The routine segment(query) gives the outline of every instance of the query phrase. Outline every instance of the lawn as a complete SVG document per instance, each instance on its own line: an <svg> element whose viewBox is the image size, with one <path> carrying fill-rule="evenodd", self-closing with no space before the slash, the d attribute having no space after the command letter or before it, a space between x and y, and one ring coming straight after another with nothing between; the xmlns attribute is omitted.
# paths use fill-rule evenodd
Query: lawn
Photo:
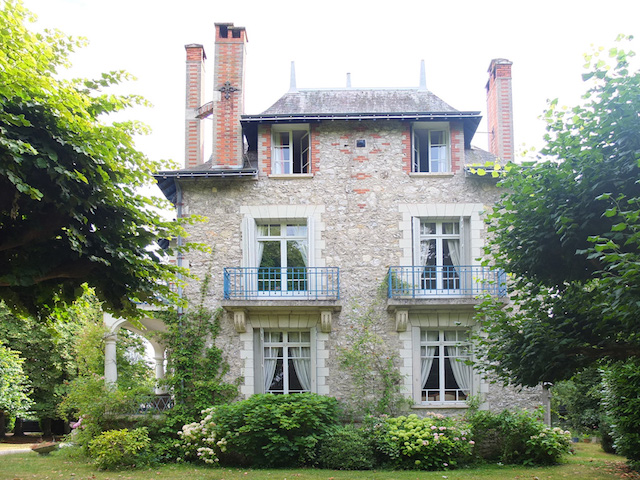
<svg viewBox="0 0 640 480"><path fill-rule="evenodd" d="M0 456L0 480L42 480L46 479L103 480L166 480L181 479L210 480L347 480L355 479L380 480L419 480L442 479L457 480L491 479L496 480L509 479L530 480L569 479L609 480L622 478L631 479L640 479L640 475L628 473L624 467L624 458L603 453L598 444L575 444L576 454L568 458L563 464L551 467L537 468L491 465L470 469L440 472L396 471L375 471L351 472L311 469L283 470L264 470L209 468L190 465L166 465L150 469L115 472L98 472L89 464L71 460L59 451L47 456L39 456L32 452Z"/></svg>

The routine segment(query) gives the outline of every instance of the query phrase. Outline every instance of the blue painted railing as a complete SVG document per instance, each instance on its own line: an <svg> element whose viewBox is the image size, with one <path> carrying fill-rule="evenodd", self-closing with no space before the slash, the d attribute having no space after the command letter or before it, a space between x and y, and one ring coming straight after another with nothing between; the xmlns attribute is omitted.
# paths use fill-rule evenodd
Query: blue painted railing
<svg viewBox="0 0 640 480"><path fill-rule="evenodd" d="M503 297L507 295L506 275L504 271L483 266L391 266L388 272L388 298L429 298L445 296L458 297L474 297L480 295L489 294L494 296Z"/></svg>
<svg viewBox="0 0 640 480"><path fill-rule="evenodd" d="M237 267L224 268L224 298L229 300L240 299L248 299L255 300L281 298L307 300L339 300L339 267L299 267L279 268L251 267L247 268Z"/></svg>

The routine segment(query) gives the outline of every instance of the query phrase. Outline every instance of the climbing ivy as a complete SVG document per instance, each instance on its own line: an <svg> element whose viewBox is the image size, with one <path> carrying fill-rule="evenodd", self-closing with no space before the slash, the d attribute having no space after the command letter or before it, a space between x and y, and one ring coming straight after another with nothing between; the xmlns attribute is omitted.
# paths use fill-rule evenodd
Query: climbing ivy
<svg viewBox="0 0 640 480"><path fill-rule="evenodd" d="M362 313L358 313L358 307L354 307L349 331L346 336L347 346L337 348L340 367L348 374L352 383L351 396L346 400L347 408L351 414L357 417L368 415L398 415L407 409L412 401L402 394L403 377L398 368L400 360L396 351L388 346L382 336L376 332L375 326L385 324L381 319L386 313L382 308L381 298L385 297L388 281L386 276L377 293L377 300Z"/></svg>
<svg viewBox="0 0 640 480"><path fill-rule="evenodd" d="M210 279L208 274L202 282L199 301L184 312L176 310L163 313L162 316L168 331L162 335L162 339L167 346L167 376L164 383L172 391L175 401L174 416L178 414L183 416L183 424L199 418L201 411L212 406L229 402L238 395L238 385L225 382L224 377L229 368L223 356L223 351L214 344L219 332L222 309L212 310L204 306L204 299Z"/></svg>

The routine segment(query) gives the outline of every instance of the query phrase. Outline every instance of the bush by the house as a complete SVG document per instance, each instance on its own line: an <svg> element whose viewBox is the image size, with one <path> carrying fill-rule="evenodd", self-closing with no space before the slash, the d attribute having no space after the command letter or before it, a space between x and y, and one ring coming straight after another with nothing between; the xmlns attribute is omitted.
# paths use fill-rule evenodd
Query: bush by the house
<svg viewBox="0 0 640 480"><path fill-rule="evenodd" d="M132 430L125 429L117 430L111 430L104 432L93 439L89 444L89 454L99 469L104 470L110 470L135 467L143 463L150 445L150 440L146 428L139 428Z"/></svg>
<svg viewBox="0 0 640 480"><path fill-rule="evenodd" d="M611 428L616 452L627 457L629 465L636 470L640 470L640 432L639 428L640 422L640 397L638 393L640 389L640 359L634 359L612 364L605 370L604 379L604 402L608 417L611 422Z"/></svg>
<svg viewBox="0 0 640 480"><path fill-rule="evenodd" d="M374 468L376 464L376 459L371 438L368 431L350 424L343 427L338 427L329 433L322 442L319 453L319 466L322 468L338 470L369 470Z"/></svg>
<svg viewBox="0 0 640 480"><path fill-rule="evenodd" d="M539 412L529 412L525 410L505 410L499 413L495 413L488 411L476 411L466 417L471 426L473 435L477 447L475 453L476 457L489 461L498 461L511 464L553 464L558 462L561 457L569 452L570 446L570 433L559 428L550 428L543 423Z"/></svg>
<svg viewBox="0 0 640 480"><path fill-rule="evenodd" d="M445 470L455 468L471 460L472 448L475 442L471 438L469 426L463 422L457 419L436 414L429 414L423 418L413 415L388 418L381 417L373 426L373 434L378 452L382 455L384 463L395 468L431 470Z"/></svg>
<svg viewBox="0 0 640 480"><path fill-rule="evenodd" d="M200 423L183 426L182 437L188 458L196 457L208 463L215 462L217 457L223 463L245 464L265 467L298 466L310 465L315 463L320 440L337 425L339 416L338 404L336 398L307 393L288 395L254 395L248 399L231 404L216 406L203 412L204 418Z"/></svg>

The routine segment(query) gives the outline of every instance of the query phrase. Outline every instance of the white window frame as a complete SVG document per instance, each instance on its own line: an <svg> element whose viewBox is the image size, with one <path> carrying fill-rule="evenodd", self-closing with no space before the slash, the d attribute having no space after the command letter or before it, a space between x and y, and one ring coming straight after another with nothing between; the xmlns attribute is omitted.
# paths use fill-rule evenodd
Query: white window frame
<svg viewBox="0 0 640 480"><path fill-rule="evenodd" d="M271 130L272 138L271 173L277 175L306 175L311 173L311 144L310 129L308 124L288 124L286 125L272 125ZM300 159L300 172L294 172L296 165L296 156ZM294 141L294 132L303 132L299 141ZM288 134L288 144L282 145L282 134Z"/></svg>
<svg viewBox="0 0 640 480"><path fill-rule="evenodd" d="M256 268L260 267L258 259L258 246L259 238L263 238L258 235L258 225L269 224L306 224L307 230L307 267L311 268L316 267L317 255L315 241L315 220L313 216L302 218L295 216L272 217L266 216L262 218L253 218L248 216L243 218L243 223L242 227L243 235L243 267ZM293 296L304 296L316 290L315 280L315 276L311 275L307 285L308 290L304 291L290 292L283 291L282 295L274 296L269 296L269 300L276 300L280 299L285 300L289 299ZM257 275L251 275L247 280L246 288L252 292L258 292ZM268 292L261 295L267 296ZM266 238L277 238L275 237L263 237Z"/></svg>
<svg viewBox="0 0 640 480"><path fill-rule="evenodd" d="M412 151L412 173L451 173L451 152L450 129L448 123L440 122L417 122L412 124L412 133L411 137ZM434 148L439 148L444 155L445 159L432 159L432 150ZM444 138L442 143L436 143L434 132L442 132ZM421 167L421 163L426 163L426 168ZM426 155L426 162L422 161L422 157Z"/></svg>
<svg viewBox="0 0 640 480"><path fill-rule="evenodd" d="M466 405L466 399L475 392L477 379L472 367L464 364L463 373L468 384L466 389L462 388L458 380L453 376L458 385L458 389L446 388L446 376L445 371L447 358L451 366L460 360L453 360L451 356L445 354L445 347L468 347L468 354L463 357L469 360L473 360L473 353L471 349L471 343L468 337L471 333L471 329L467 328L435 327L416 327L412 329L413 341L416 350L414 374L416 391L415 397L418 404L437 406L451 405L455 406ZM433 362L426 373L422 371L423 360L429 353L428 347L438 347L438 370L439 383L437 388L426 389L424 385L434 366ZM466 341L454 340L446 340L445 332L464 332L468 335ZM438 341L423 340L423 336L426 332L438 332ZM437 392L438 399L429 400L429 394ZM463 375L460 371L457 375Z"/></svg>
<svg viewBox="0 0 640 480"><path fill-rule="evenodd" d="M459 244L458 265L464 267L470 265L469 256L469 241L470 221L468 217L413 217L413 266L423 268L421 254L421 241L426 240L436 240L435 288L431 287L430 283L424 279L420 269L415 269L415 278L411 280L423 294L431 294L435 295L445 293L449 295L464 293L460 291L461 286L470 285L469 272L456 272L454 278L446 274L443 263L443 242L450 239L458 239ZM422 223L436 223L436 234L422 234ZM443 233L443 227L444 223L453 223L458 225L458 233ZM453 283L457 288L451 288Z"/></svg>
<svg viewBox="0 0 640 480"><path fill-rule="evenodd" d="M265 384L265 347L271 346L276 348L280 347L283 348L283 369L286 380L288 373L289 365L284 360L288 356L284 353L288 347L308 347L310 351L309 361L310 385L308 392L317 393L317 330L315 327L309 328L254 328L253 333L254 355L254 369L255 373L254 384L255 393L271 393L276 394L299 393L301 392L291 392L289 384L284 382L283 387L283 391L270 391ZM265 342L265 332L282 332L288 336L291 332L309 332L310 342L289 342L288 338L282 342L273 343Z"/></svg>
<svg viewBox="0 0 640 480"><path fill-rule="evenodd" d="M261 221L257 222L257 230L256 239L258 243L263 242L279 242L280 246L281 271L279 278L272 280L281 284L278 291L285 295L307 295L310 287L309 282L310 276L305 274L303 279L290 276L287 263L287 242L303 240L306 244L306 261L305 270L309 265L309 259L310 255L309 246L309 238L307 220L285 221ZM289 226L299 227L304 226L306 233L302 235L289 234L288 229ZM305 289L294 289L289 292L288 285L301 284L299 283L304 282ZM271 226L278 226L280 231L279 235L270 235ZM266 226L269 230L266 235L260 234L261 226ZM264 295L272 295L273 290L269 289L264 291ZM269 283L271 280L264 280ZM256 266L260 269L260 264Z"/></svg>

